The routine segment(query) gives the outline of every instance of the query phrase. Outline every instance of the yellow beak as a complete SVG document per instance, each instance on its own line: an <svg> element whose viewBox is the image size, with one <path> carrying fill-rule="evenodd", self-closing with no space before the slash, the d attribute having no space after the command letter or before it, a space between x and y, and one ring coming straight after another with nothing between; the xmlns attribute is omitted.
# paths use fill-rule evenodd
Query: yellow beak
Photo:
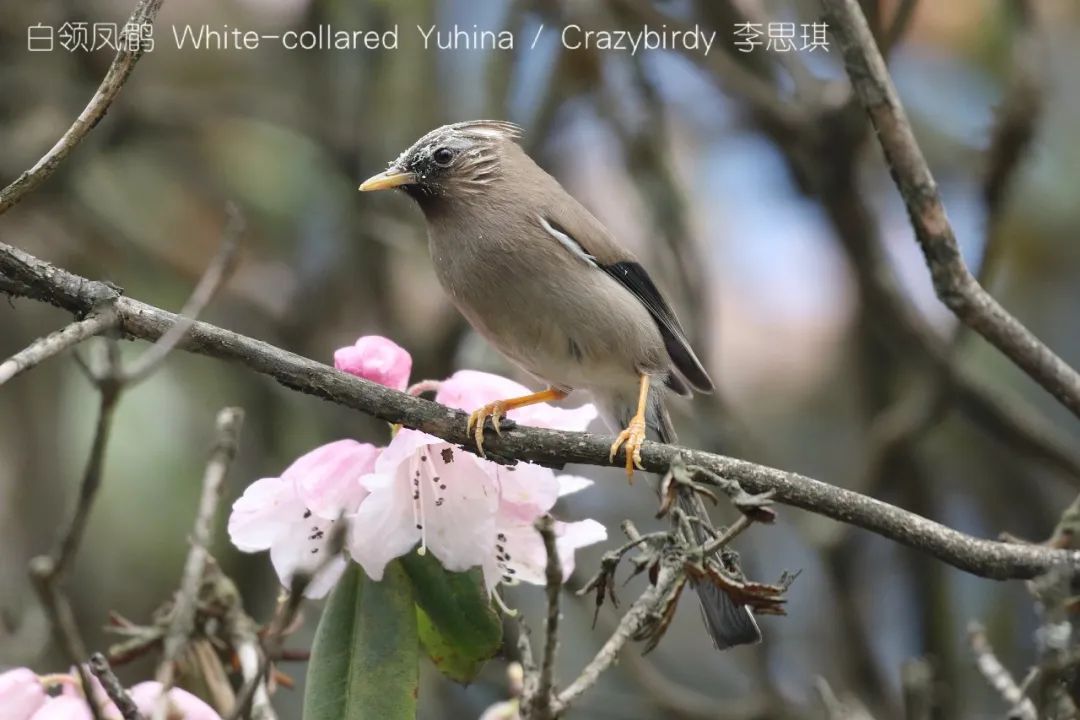
<svg viewBox="0 0 1080 720"><path fill-rule="evenodd" d="M404 185L416 182L416 178L414 174L409 172L403 172L397 169L391 168L364 181L359 187L359 191L364 192L383 190L395 188Z"/></svg>

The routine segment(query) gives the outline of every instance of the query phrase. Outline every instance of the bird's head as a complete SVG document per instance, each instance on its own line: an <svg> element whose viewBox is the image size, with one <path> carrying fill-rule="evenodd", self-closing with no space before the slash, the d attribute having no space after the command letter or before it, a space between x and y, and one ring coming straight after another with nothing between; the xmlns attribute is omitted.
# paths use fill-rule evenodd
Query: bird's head
<svg viewBox="0 0 1080 720"><path fill-rule="evenodd" d="M399 188L423 204L433 199L481 192L500 176L501 162L507 144L511 144L521 136L521 129L512 123L492 120L477 120L442 126L424 135L392 162L387 170L364 181L359 188L361 192Z"/></svg>

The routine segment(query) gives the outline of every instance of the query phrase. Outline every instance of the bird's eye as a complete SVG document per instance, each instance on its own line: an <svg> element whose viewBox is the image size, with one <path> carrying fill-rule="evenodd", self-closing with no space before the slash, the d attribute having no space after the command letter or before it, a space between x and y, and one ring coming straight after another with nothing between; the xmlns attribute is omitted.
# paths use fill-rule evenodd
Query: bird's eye
<svg viewBox="0 0 1080 720"><path fill-rule="evenodd" d="M447 165L454 159L454 153L451 149L444 147L437 149L432 156L436 164L443 166Z"/></svg>

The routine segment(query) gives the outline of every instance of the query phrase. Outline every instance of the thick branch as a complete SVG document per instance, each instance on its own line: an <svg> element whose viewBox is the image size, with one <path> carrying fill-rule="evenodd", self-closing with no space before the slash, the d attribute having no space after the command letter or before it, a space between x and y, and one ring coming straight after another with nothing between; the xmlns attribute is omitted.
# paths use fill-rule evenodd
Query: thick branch
<svg viewBox="0 0 1080 720"><path fill-rule="evenodd" d="M119 49L105 77L86 106L66 132L46 154L32 167L0 192L0 215L17 203L28 193L42 184L104 116L143 53L141 44L131 49ZM127 23L139 26L152 24L164 0L139 0Z"/></svg>
<svg viewBox="0 0 1080 720"><path fill-rule="evenodd" d="M875 499L804 476L724 456L669 445L646 443L642 453L644 470L663 474L677 455L683 454L687 463L738 481L749 493L774 491L776 501L849 523L927 553L962 570L982 576L999 579L1031 577L1059 563L1080 563L1080 553L978 539ZM188 351L238 363L273 378L285 386L396 423L425 432L471 449L475 447L465 428L465 414L355 377L255 339L199 321L178 347ZM110 286L73 275L12 247L0 244L0 291L34 297L81 315L104 300L114 298L123 334L153 342L178 320L176 315L122 295ZM488 438L484 445L489 454L555 466L576 463L610 466L621 462L621 456L609 461L610 438L591 434L518 427Z"/></svg>
<svg viewBox="0 0 1080 720"><path fill-rule="evenodd" d="M963 322L982 335L1076 415L1080 416L1080 374L1054 353L984 290L965 264L938 191L865 18L856 0L822 0L830 26L840 45L854 92L865 108L875 129L893 178L907 207L912 226L928 265L936 294Z"/></svg>

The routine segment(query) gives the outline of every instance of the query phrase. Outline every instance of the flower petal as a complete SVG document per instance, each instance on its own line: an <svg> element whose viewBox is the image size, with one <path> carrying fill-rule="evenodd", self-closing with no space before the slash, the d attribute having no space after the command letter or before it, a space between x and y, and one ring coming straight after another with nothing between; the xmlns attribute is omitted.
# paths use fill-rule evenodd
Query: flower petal
<svg viewBox="0 0 1080 720"><path fill-rule="evenodd" d="M345 567L335 559L326 562L326 552L332 528L336 521L313 515L294 524L286 536L280 538L271 546L271 560L282 584L286 587L290 585L296 573L301 572L306 573L319 572L305 590L305 595L309 597L319 597L332 587ZM325 561L327 567L322 567Z"/></svg>
<svg viewBox="0 0 1080 720"><path fill-rule="evenodd" d="M442 382L435 397L435 401L447 406L468 412L475 410L484 405L495 401L530 394L530 390L524 386L500 375L472 370L460 370Z"/></svg>
<svg viewBox="0 0 1080 720"><path fill-rule="evenodd" d="M32 671L26 668L16 668L0 674L0 720L26 720L47 702L48 697L37 675Z"/></svg>
<svg viewBox="0 0 1080 720"><path fill-rule="evenodd" d="M560 498L587 488L594 484L592 480L584 477L566 474L561 474L556 477L558 485L558 497Z"/></svg>
<svg viewBox="0 0 1080 720"><path fill-rule="evenodd" d="M546 585L546 570L547 556L540 533L530 524L517 523L500 526L498 538L506 538L500 543L505 548L501 571L503 577L539 585ZM575 560L574 553L578 549L607 539L607 533L603 525L591 519L568 523L559 521L555 522L556 548L563 570L564 581L573 572Z"/></svg>
<svg viewBox="0 0 1080 720"><path fill-rule="evenodd" d="M404 481L399 482L396 474L375 473L364 477L361 481L371 493L361 504L356 514L351 517L347 547L351 556L363 567L367 575L374 580L381 580L386 564L391 560L408 552L420 538L420 530L416 526L410 492L410 486Z"/></svg>
<svg viewBox="0 0 1080 720"><path fill-rule="evenodd" d="M241 497L234 502L228 522L228 533L234 545L243 552L255 552L268 549L278 539L288 533L293 524L303 514L304 509L293 484L280 478L263 478L248 486Z"/></svg>
<svg viewBox="0 0 1080 720"><path fill-rule="evenodd" d="M521 521L529 523L552 508L559 496L560 486L554 472L549 468L525 462L521 462L514 466L508 467L493 464L491 469L499 484L501 504L500 512L511 516Z"/></svg>
<svg viewBox="0 0 1080 720"><path fill-rule="evenodd" d="M297 492L302 503L320 517L333 519L344 513L353 513L368 492L359 482L360 477L372 471L380 451L376 446L349 439L343 439L316 448L297 459L282 473L282 478L295 483Z"/></svg>
<svg viewBox="0 0 1080 720"><path fill-rule="evenodd" d="M471 370L460 370L442 383L435 397L436 401L448 406L466 411L471 411L491 402L530 394L530 390L522 385L499 375ZM599 413L591 403L572 409L562 409L544 402L512 410L507 414L509 418L526 425L555 429L583 431Z"/></svg>
<svg viewBox="0 0 1080 720"><path fill-rule="evenodd" d="M449 571L462 571L481 564L491 551L491 539L495 531L496 514L499 504L498 486L485 463L469 453L462 453L459 458L446 463L446 457L454 457L441 451L452 449L450 445L442 442L441 446L429 446L426 453L417 458L416 470L420 471L418 489L421 514L417 524L423 524L421 535L424 543Z"/></svg>
<svg viewBox="0 0 1080 720"><path fill-rule="evenodd" d="M184 720L221 720L220 716L212 707L196 696L180 688L172 688L167 695L171 708L175 710L175 714L171 713L167 717L178 717ZM130 691L132 699L142 714L150 718L162 692L162 684L155 681L147 681L135 685Z"/></svg>
<svg viewBox="0 0 1080 720"><path fill-rule="evenodd" d="M381 336L373 335L360 337L354 345L337 350L334 354L334 365L338 369L379 384L403 391L407 386L412 367L412 359L409 353L391 340Z"/></svg>
<svg viewBox="0 0 1080 720"><path fill-rule="evenodd" d="M92 715L88 703L83 699L70 696L61 696L50 699L30 716L20 716L12 715L12 719L23 720L29 717L29 720L92 720Z"/></svg>

